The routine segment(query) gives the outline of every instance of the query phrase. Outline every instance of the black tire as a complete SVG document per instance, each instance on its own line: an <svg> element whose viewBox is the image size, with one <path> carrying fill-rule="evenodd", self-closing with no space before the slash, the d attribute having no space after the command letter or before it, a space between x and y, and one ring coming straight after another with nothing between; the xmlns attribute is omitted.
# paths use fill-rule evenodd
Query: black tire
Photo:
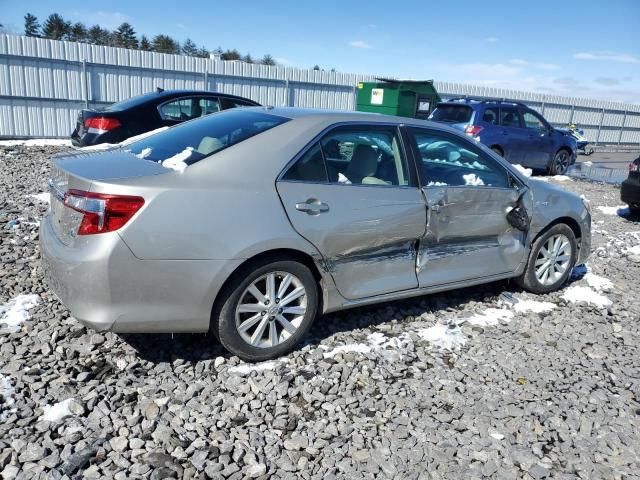
<svg viewBox="0 0 640 480"><path fill-rule="evenodd" d="M577 242L573 230L565 224L560 223L555 225L541 235L534 241L525 270L521 276L516 278L516 283L522 288L533 293L540 294L554 291L562 287L570 276L577 259ZM543 247L548 240L557 235L562 235L568 239L570 245L571 251L569 262L565 271L557 280L550 284L544 284L536 277L536 263Z"/></svg>
<svg viewBox="0 0 640 480"><path fill-rule="evenodd" d="M565 175L568 169L571 164L571 152L566 149L562 149L557 152L549 166L548 171L550 175Z"/></svg>
<svg viewBox="0 0 640 480"><path fill-rule="evenodd" d="M640 204L630 204L629 206L629 210L632 216L640 216Z"/></svg>
<svg viewBox="0 0 640 480"><path fill-rule="evenodd" d="M211 331L226 349L240 358L249 362L263 361L279 357L292 351L302 339L312 324L316 316L318 307L318 285L310 269L302 263L286 259L279 259L271 257L247 265L235 272L221 293L212 312L211 325ZM243 339L236 324L236 308L247 288L255 281L272 272L291 273L300 281L306 292L306 311L295 333L273 347L255 347Z"/></svg>
<svg viewBox="0 0 640 480"><path fill-rule="evenodd" d="M505 156L503 151L500 147L494 146L495 147L491 147L491 150L501 157Z"/></svg>

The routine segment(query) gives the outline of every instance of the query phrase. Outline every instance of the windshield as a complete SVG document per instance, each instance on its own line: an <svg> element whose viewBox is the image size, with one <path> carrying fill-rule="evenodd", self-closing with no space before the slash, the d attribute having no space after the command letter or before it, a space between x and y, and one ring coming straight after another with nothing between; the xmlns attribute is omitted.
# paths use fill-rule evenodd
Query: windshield
<svg viewBox="0 0 640 480"><path fill-rule="evenodd" d="M251 110L235 109L216 113L187 122L127 145L126 150L143 159L158 162L167 167L180 170L214 153L231 146L288 121L287 118Z"/></svg>
<svg viewBox="0 0 640 480"><path fill-rule="evenodd" d="M470 121L471 115L473 110L469 106L450 104L441 104L434 110L429 119L435 121L454 123L466 123Z"/></svg>

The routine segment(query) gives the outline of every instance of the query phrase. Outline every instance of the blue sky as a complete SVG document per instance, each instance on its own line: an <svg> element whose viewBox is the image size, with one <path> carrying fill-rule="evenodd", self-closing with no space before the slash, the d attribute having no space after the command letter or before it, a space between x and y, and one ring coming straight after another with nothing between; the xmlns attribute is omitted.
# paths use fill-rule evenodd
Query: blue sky
<svg viewBox="0 0 640 480"><path fill-rule="evenodd" d="M527 1L505 0L467 1L405 0L401 2L371 0L367 2L283 0L205 1L198 0L178 2L174 0L86 2L59 0L53 2L0 0L0 21L18 34L22 30L24 13L31 12L41 20L55 11L67 19L114 28L124 21L130 22L139 34L166 33L180 40L190 38L198 44L210 47L236 48L242 53L250 52L254 58L269 52L282 63L304 68L317 64L326 69L335 68L339 71L442 80L559 94L640 103L640 0Z"/></svg>

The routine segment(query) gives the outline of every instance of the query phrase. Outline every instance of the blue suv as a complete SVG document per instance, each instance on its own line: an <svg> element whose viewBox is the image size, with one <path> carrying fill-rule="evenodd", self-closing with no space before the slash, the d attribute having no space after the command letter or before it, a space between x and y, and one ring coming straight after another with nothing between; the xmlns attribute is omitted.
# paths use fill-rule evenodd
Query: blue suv
<svg viewBox="0 0 640 480"><path fill-rule="evenodd" d="M553 175L565 174L568 168L576 159L577 145L575 139L569 135L552 127L539 113L523 104L497 100L478 100L466 98L456 98L439 104L429 117L430 120L446 123L463 131L468 135L487 146L513 164L519 164L534 169L544 170Z"/></svg>

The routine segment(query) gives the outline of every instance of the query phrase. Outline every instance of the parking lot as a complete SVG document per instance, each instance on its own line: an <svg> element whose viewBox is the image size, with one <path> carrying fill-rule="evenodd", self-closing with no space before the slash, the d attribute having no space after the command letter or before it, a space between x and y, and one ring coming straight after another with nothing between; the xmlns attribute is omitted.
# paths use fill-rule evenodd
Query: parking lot
<svg viewBox="0 0 640 480"><path fill-rule="evenodd" d="M504 282L328 315L318 319L304 345L288 356L269 362L248 365L229 355L212 338L202 335L119 335L92 332L76 322L43 284L38 247L38 223L47 208L46 181L49 168L48 157L61 147L0 147L0 308L10 321L0 327L0 470L6 478L124 478L445 478L635 478L640 468L640 325L640 224L621 206L617 186L541 177L589 198L593 211L593 252L587 265L576 268L568 286L553 294L534 296ZM595 154L589 161L627 164L623 154Z"/></svg>

